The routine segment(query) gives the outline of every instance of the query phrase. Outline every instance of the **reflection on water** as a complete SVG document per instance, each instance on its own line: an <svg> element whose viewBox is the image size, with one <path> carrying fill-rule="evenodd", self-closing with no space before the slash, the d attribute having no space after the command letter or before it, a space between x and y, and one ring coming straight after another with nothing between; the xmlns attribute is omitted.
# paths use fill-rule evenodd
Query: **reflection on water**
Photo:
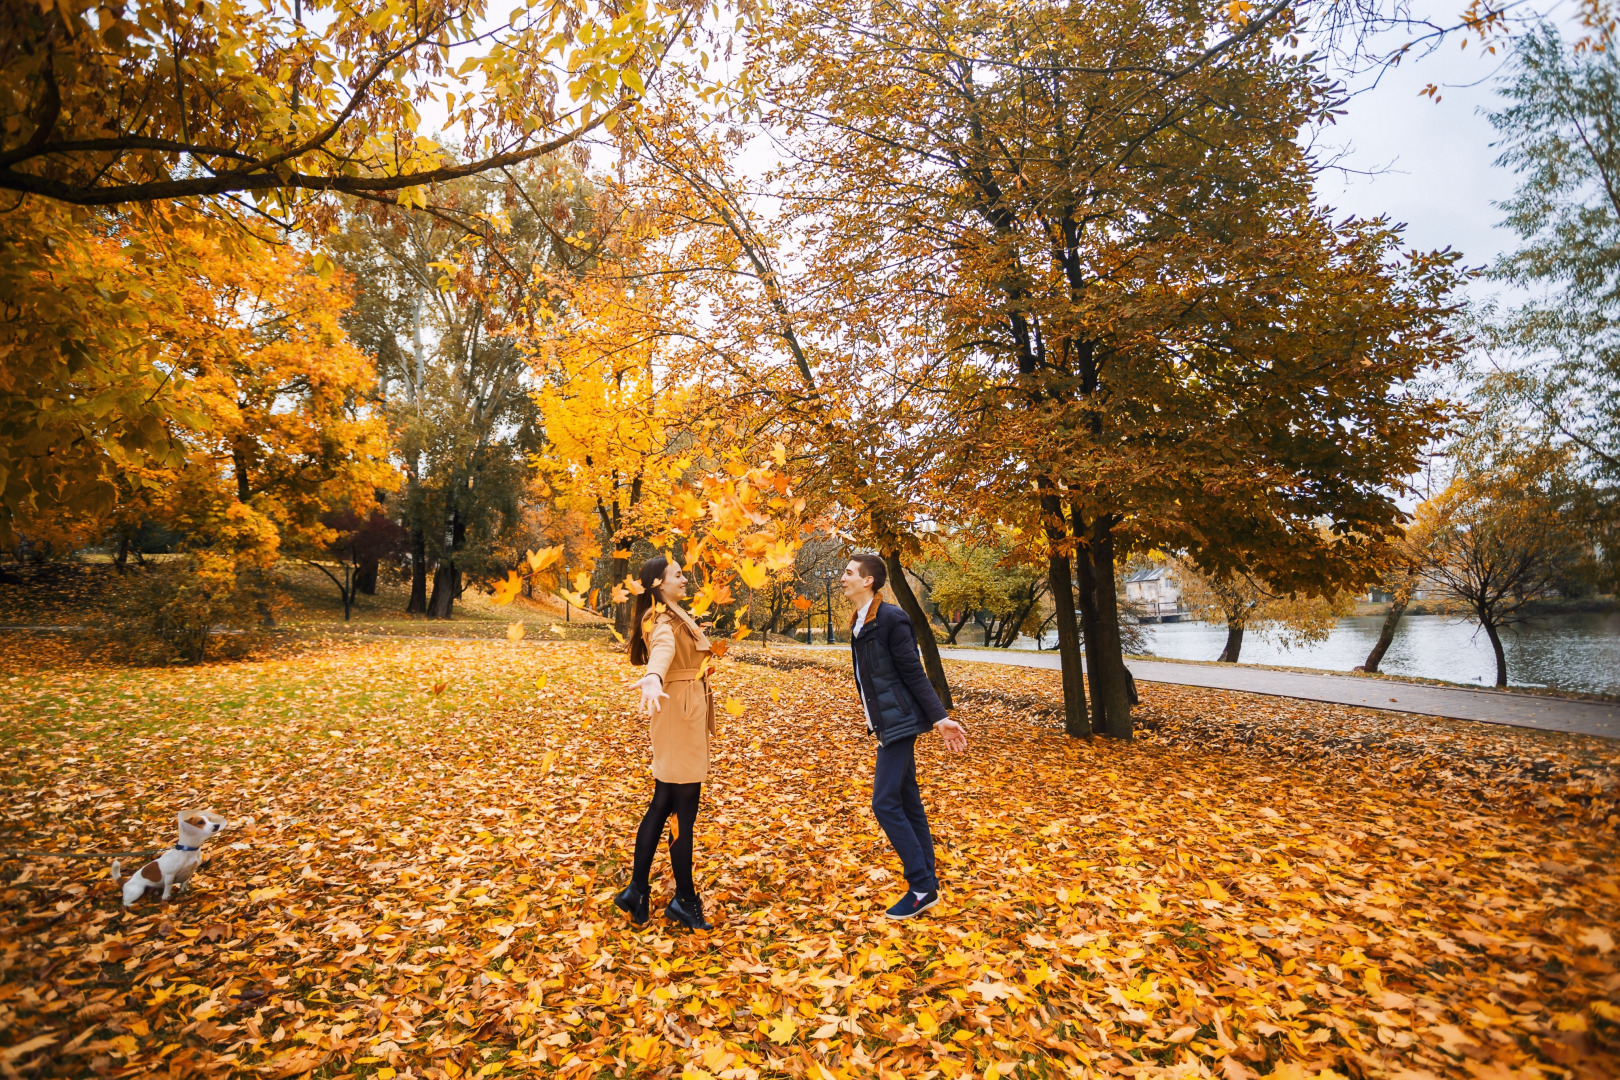
<svg viewBox="0 0 1620 1080"><path fill-rule="evenodd" d="M1556 615L1503 631L1510 685L1620 694L1620 613ZM1413 616L1403 619L1381 666L1382 672L1493 686L1496 669L1489 641L1476 624L1437 616ZM1342 619L1326 642L1288 650L1251 632L1244 637L1242 662L1346 671L1364 662L1383 624L1381 616ZM1150 653L1168 658L1215 660L1225 643L1225 627L1193 622L1150 626Z"/></svg>

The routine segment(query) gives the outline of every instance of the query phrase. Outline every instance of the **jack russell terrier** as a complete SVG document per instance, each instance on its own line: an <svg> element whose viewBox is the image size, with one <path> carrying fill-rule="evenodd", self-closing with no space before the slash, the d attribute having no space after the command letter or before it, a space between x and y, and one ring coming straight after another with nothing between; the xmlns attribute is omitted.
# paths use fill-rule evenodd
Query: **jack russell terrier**
<svg viewBox="0 0 1620 1080"><path fill-rule="evenodd" d="M178 813L179 843L146 864L123 885L123 904L130 907L149 889L162 886L162 899L167 901L174 885L187 882L200 864L200 848L204 840L225 827L227 820L210 810L189 810ZM121 866L117 859L111 865L111 878L116 885L122 881Z"/></svg>

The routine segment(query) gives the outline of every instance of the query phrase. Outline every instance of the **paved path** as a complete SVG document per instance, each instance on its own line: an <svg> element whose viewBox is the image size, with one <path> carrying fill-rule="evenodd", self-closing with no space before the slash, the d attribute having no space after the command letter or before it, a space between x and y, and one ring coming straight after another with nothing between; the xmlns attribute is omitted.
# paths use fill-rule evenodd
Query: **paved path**
<svg viewBox="0 0 1620 1080"><path fill-rule="evenodd" d="M1535 695L1425 685L1347 675L1302 673L1241 666L1214 666L1133 659L1127 664L1136 680L1216 688L1420 714L1615 738L1620 738L1620 705ZM1057 669L1060 663L1056 652L986 651L942 648L941 656L947 659Z"/></svg>

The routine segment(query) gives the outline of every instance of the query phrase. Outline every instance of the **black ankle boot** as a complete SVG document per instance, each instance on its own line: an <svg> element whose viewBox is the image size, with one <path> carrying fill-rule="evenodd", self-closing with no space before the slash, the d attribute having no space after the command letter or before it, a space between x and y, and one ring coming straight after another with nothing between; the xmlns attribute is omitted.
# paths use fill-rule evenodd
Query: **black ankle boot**
<svg viewBox="0 0 1620 1080"><path fill-rule="evenodd" d="M711 930L713 926L704 919L701 900L695 896L683 898L678 895L670 901L665 913L666 917L695 930Z"/></svg>
<svg viewBox="0 0 1620 1080"><path fill-rule="evenodd" d="M639 925L647 922L650 916L649 907L649 892L638 888L632 883L614 897L615 905L629 914L632 922Z"/></svg>

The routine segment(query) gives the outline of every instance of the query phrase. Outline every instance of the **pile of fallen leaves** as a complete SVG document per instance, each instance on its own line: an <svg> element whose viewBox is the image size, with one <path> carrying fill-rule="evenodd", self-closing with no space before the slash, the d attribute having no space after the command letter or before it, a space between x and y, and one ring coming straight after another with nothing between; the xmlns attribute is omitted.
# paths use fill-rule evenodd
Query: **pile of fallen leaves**
<svg viewBox="0 0 1620 1080"><path fill-rule="evenodd" d="M925 917L895 925L881 915L904 884L868 806L872 751L844 670L816 665L721 664L722 729L697 831L699 882L717 929L707 934L629 925L610 899L627 875L631 837L651 788L644 722L630 715L623 658L589 644L388 642L193 669L146 671L45 662L33 643L6 644L0 743L0 846L37 852L135 850L173 844L176 810L209 805L230 818L189 891L122 911L102 859L12 858L0 883L0 1075L418 1076L963 1077L1614 1077L1620 1070L1620 985L1614 949L1617 878L1611 818L1567 797L1564 761L1607 769L1614 756L1598 741L1487 729L1504 759L1557 761L1544 775L1511 768L1516 797L1493 804L1480 795L1498 781L1437 782L1469 757L1472 734L1411 717L1144 684L1144 737L1133 744L1070 741L1051 726L1050 672L953 664L973 748L954 758L925 738L919 757L946 899Z"/></svg>

